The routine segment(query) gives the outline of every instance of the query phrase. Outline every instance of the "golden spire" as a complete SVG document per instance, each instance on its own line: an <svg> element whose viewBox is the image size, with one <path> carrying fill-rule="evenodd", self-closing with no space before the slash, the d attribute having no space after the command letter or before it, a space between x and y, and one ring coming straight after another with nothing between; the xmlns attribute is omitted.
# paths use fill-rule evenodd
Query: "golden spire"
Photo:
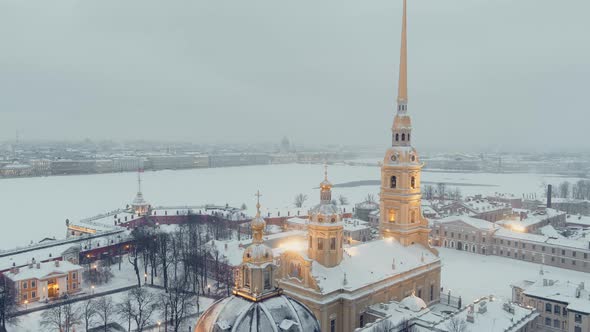
<svg viewBox="0 0 590 332"><path fill-rule="evenodd" d="M260 206L260 200L261 195L259 190L255 195L257 198L256 210L257 209L256 215L251 222L252 235L253 239L252 243L263 243L263 233L265 225L265 220L261 217Z"/></svg>
<svg viewBox="0 0 590 332"><path fill-rule="evenodd" d="M260 217L261 213L260 212L260 206L261 208L260 201L260 197L263 196L261 195L259 189L255 195L257 198L256 210L257 209L256 217Z"/></svg>
<svg viewBox="0 0 590 332"><path fill-rule="evenodd" d="M406 0L403 0L403 7L402 30L401 40L400 61L399 75L398 90L398 96L397 100L398 104L407 104L408 99L407 90L407 47L406 24Z"/></svg>
<svg viewBox="0 0 590 332"><path fill-rule="evenodd" d="M328 176L327 178L328 171L328 167L327 163L324 163L324 173L325 177L324 180L327 181L328 181Z"/></svg>

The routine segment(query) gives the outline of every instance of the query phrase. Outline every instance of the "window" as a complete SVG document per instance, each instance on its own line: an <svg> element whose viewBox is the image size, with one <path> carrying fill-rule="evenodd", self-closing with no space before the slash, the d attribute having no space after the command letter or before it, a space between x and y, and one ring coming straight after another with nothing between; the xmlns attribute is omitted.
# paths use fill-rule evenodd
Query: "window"
<svg viewBox="0 0 590 332"><path fill-rule="evenodd" d="M397 132L395 135L395 141L399 141L399 135Z"/></svg>
<svg viewBox="0 0 590 332"><path fill-rule="evenodd" d="M359 319L359 327L362 327L360 328L364 327L364 314L360 314Z"/></svg>
<svg viewBox="0 0 590 332"><path fill-rule="evenodd" d="M553 262L555 261L555 257L553 255L551 258L552 263Z"/></svg>
<svg viewBox="0 0 590 332"><path fill-rule="evenodd" d="M317 249L319 250L323 250L323 240L322 238L318 238L317 241Z"/></svg>
<svg viewBox="0 0 590 332"><path fill-rule="evenodd" d="M558 305L554 305L554 313L557 314L561 314L561 307Z"/></svg>
<svg viewBox="0 0 590 332"><path fill-rule="evenodd" d="M580 326L575 326L574 331L575 332L582 332L582 330Z"/></svg>
<svg viewBox="0 0 590 332"><path fill-rule="evenodd" d="M397 181L396 176L391 176L390 181L390 187L392 188L396 188L397 186Z"/></svg>
<svg viewBox="0 0 590 332"><path fill-rule="evenodd" d="M72 289L76 289L77 288L77 284L74 282L72 285Z"/></svg>
<svg viewBox="0 0 590 332"><path fill-rule="evenodd" d="M561 263L565 263L565 259L563 258L561 258Z"/></svg>
<svg viewBox="0 0 590 332"><path fill-rule="evenodd" d="M25 281L23 283L23 289L27 289L28 287L28 283L29 282Z"/></svg>
<svg viewBox="0 0 590 332"><path fill-rule="evenodd" d="M434 285L430 285L430 301L433 301L434 299Z"/></svg>
<svg viewBox="0 0 590 332"><path fill-rule="evenodd" d="M572 256L575 257L576 257L576 252L574 251L572 251Z"/></svg>
<svg viewBox="0 0 590 332"><path fill-rule="evenodd" d="M265 268L264 273L264 288L267 289L271 289L271 267L269 266Z"/></svg>
<svg viewBox="0 0 590 332"><path fill-rule="evenodd" d="M532 247L533 251L534 250L536 249L536 245L533 244Z"/></svg>
<svg viewBox="0 0 590 332"><path fill-rule="evenodd" d="M575 314L575 322L577 323L581 323L582 321L582 315L580 314Z"/></svg>
<svg viewBox="0 0 590 332"><path fill-rule="evenodd" d="M405 139L405 133L402 133L401 138L402 141L406 140Z"/></svg>
<svg viewBox="0 0 590 332"><path fill-rule="evenodd" d="M31 283L31 288L35 288L36 286L36 281L32 280Z"/></svg>
<svg viewBox="0 0 590 332"><path fill-rule="evenodd" d="M584 253L584 259L587 259L588 258L588 254L586 253Z"/></svg>
<svg viewBox="0 0 590 332"><path fill-rule="evenodd" d="M416 219L415 221L416 217L415 218L416 214L416 211L412 210L411 212L410 210L410 219L411 223L415 223Z"/></svg>
<svg viewBox="0 0 590 332"><path fill-rule="evenodd" d="M418 291L418 297L421 298L422 298L422 291L420 288Z"/></svg>
<svg viewBox="0 0 590 332"><path fill-rule="evenodd" d="M545 246L542 246L541 249L544 253L545 250Z"/></svg>
<svg viewBox="0 0 590 332"><path fill-rule="evenodd" d="M244 279L244 285L245 287L249 287L250 285L250 278L249 269L246 267L245 266L243 271Z"/></svg>
<svg viewBox="0 0 590 332"><path fill-rule="evenodd" d="M507 241L507 245L510 246L511 245L511 241Z"/></svg>
<svg viewBox="0 0 590 332"><path fill-rule="evenodd" d="M29 294L25 293L23 295L23 299L26 300L28 299L27 295Z"/></svg>
<svg viewBox="0 0 590 332"><path fill-rule="evenodd" d="M545 311L551 313L552 311L552 307L550 303L546 303L545 306Z"/></svg>
<svg viewBox="0 0 590 332"><path fill-rule="evenodd" d="M555 248L551 248L552 255L553 254L555 254Z"/></svg>
<svg viewBox="0 0 590 332"><path fill-rule="evenodd" d="M312 249L313 237L311 236L309 236L309 248Z"/></svg>
<svg viewBox="0 0 590 332"><path fill-rule="evenodd" d="M330 238L330 250L336 250L336 238Z"/></svg>
<svg viewBox="0 0 590 332"><path fill-rule="evenodd" d="M31 295L31 298L35 298L36 297L36 293L34 290Z"/></svg>
<svg viewBox="0 0 590 332"><path fill-rule="evenodd" d="M576 261L574 260L572 260L572 265L576 265Z"/></svg>
<svg viewBox="0 0 590 332"><path fill-rule="evenodd" d="M549 318L545 318L545 325L547 326L551 326L551 319Z"/></svg>
<svg viewBox="0 0 590 332"><path fill-rule="evenodd" d="M330 322L330 332L336 332L336 323L335 319L331 319Z"/></svg>
<svg viewBox="0 0 590 332"><path fill-rule="evenodd" d="M559 320L555 319L553 322L553 327L557 328L561 327L559 326L561 325Z"/></svg>
<svg viewBox="0 0 590 332"><path fill-rule="evenodd" d="M562 255L565 255L565 250L562 249Z"/></svg>
<svg viewBox="0 0 590 332"><path fill-rule="evenodd" d="M390 209L389 212L389 222L395 222L396 214L394 209Z"/></svg>
<svg viewBox="0 0 590 332"><path fill-rule="evenodd" d="M74 279L78 279L77 278L76 272L73 272L72 274L72 278Z"/></svg>
<svg viewBox="0 0 590 332"><path fill-rule="evenodd" d="M414 189L416 188L415 182L415 178L413 175L411 178L411 188Z"/></svg>

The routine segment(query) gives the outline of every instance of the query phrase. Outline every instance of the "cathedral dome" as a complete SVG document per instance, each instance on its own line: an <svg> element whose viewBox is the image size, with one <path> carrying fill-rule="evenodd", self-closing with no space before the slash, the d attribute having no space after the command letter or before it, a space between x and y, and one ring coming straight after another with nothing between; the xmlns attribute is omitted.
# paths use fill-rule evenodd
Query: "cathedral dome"
<svg viewBox="0 0 590 332"><path fill-rule="evenodd" d="M418 312L422 310L427 308L427 306L425 302L420 298L413 294L403 299L399 304L400 307L414 312Z"/></svg>
<svg viewBox="0 0 590 332"><path fill-rule="evenodd" d="M269 331L316 332L320 332L320 328L319 323L311 311L304 305L296 300L284 295L278 295L257 302L253 302L238 296L232 296L218 301L206 310L200 318L195 328L194 332L220 332L231 331L246 332Z"/></svg>

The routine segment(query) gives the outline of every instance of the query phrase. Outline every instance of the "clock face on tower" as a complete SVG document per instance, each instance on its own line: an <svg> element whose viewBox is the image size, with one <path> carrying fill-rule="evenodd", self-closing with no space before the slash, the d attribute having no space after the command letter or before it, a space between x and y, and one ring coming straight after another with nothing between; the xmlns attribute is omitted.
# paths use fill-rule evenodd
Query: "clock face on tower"
<svg viewBox="0 0 590 332"><path fill-rule="evenodd" d="M396 161L397 159L396 155L392 155L390 159L393 161Z"/></svg>

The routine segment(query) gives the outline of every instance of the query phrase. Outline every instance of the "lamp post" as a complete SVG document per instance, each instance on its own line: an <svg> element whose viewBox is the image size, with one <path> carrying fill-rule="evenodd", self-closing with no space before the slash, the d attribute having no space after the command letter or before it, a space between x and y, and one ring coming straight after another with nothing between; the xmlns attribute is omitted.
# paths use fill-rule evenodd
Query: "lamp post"
<svg viewBox="0 0 590 332"><path fill-rule="evenodd" d="M28 300L26 300L24 301L25 307L26 310L28 306Z"/></svg>
<svg viewBox="0 0 590 332"><path fill-rule="evenodd" d="M144 273L144 284L147 284L147 273Z"/></svg>
<svg viewBox="0 0 590 332"><path fill-rule="evenodd" d="M91 285L91 294L95 294L94 293L95 286L93 285Z"/></svg>
<svg viewBox="0 0 590 332"><path fill-rule="evenodd" d="M157 321L158 328L158 332L160 332L161 328L161 321Z"/></svg>

